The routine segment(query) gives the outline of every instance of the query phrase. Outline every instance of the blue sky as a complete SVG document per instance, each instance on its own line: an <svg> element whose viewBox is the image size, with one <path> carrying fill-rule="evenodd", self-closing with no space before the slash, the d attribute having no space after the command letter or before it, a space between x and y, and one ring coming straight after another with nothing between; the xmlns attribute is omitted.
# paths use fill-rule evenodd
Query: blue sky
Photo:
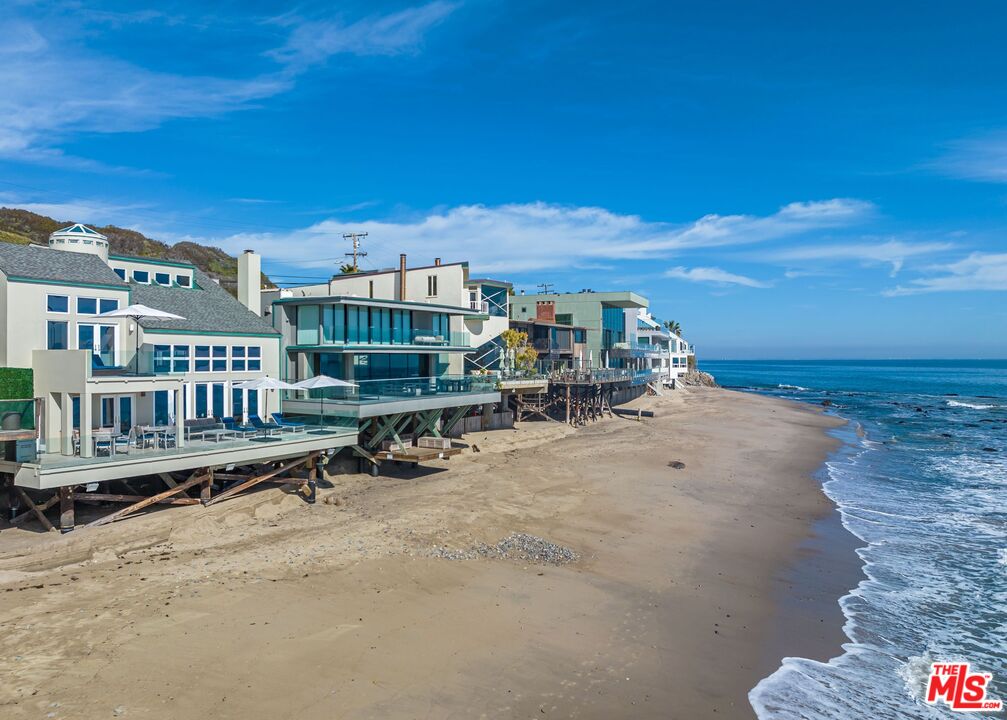
<svg viewBox="0 0 1007 720"><path fill-rule="evenodd" d="M561 290L633 289L650 297L655 316L677 319L705 357L1007 357L1007 54L1003 50L1007 8L996 2L951 3L513 2L478 0L386 3L170 3L54 3L13 1L0 11L0 204L30 208L62 219L128 226L170 243L190 239L238 252L249 246L264 254L266 271L287 282L327 277L348 249L342 232L367 230L365 267L388 267L405 251L413 264L468 259L475 273L501 277L531 291L543 281Z"/></svg>

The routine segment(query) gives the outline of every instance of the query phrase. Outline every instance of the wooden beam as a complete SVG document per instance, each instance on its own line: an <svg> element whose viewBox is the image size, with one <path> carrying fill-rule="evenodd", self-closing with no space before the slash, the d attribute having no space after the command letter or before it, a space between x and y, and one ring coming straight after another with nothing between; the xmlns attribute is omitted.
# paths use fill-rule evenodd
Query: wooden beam
<svg viewBox="0 0 1007 720"><path fill-rule="evenodd" d="M112 513L109 515L89 523L86 527L93 527L113 522L167 498L180 494L186 490L200 483L207 477L208 473L204 468L197 471L187 480L167 490L152 496L147 497L127 507Z"/></svg>
<svg viewBox="0 0 1007 720"><path fill-rule="evenodd" d="M318 456L319 452L313 452L302 458L284 463L265 474L253 477L226 490L204 504L210 505L228 498L236 494L252 487L257 484L271 479L280 474L302 465L307 462L311 462Z"/></svg>
<svg viewBox="0 0 1007 720"><path fill-rule="evenodd" d="M371 453L357 445L348 446L352 452L368 461L374 465L378 465L379 463Z"/></svg>
<svg viewBox="0 0 1007 720"><path fill-rule="evenodd" d="M158 476L167 484L170 489L176 487L178 483L174 479L169 473L158 473Z"/></svg>
<svg viewBox="0 0 1007 720"><path fill-rule="evenodd" d="M47 531L55 531L54 527L39 508L24 491L21 487L16 487L17 492L21 498L29 507Z"/></svg>
<svg viewBox="0 0 1007 720"><path fill-rule="evenodd" d="M108 493L84 492L75 492L70 494L71 499L80 501L109 502L119 502L136 503L147 499L147 496L133 495L125 495ZM188 505L199 504L200 500L195 498L185 497L183 498L167 498L157 501L156 504L177 505Z"/></svg>
<svg viewBox="0 0 1007 720"><path fill-rule="evenodd" d="M454 426L473 406L471 405L467 405L458 407L448 420L442 427L439 436L448 434Z"/></svg>
<svg viewBox="0 0 1007 720"><path fill-rule="evenodd" d="M34 512L30 509L29 509L10 520L10 524L13 526L17 526L29 519L35 517ZM38 504L38 509L44 512L60 501L59 494L55 494L39 506Z"/></svg>

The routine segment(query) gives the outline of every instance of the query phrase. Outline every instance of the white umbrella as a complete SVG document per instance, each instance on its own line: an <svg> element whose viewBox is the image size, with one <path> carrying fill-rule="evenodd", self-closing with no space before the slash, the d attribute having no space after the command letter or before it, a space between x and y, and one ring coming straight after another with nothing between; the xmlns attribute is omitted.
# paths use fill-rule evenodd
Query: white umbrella
<svg viewBox="0 0 1007 720"><path fill-rule="evenodd" d="M334 387L358 387L355 383L350 382L334 378L324 375L317 375L317 376L304 380L298 382L294 384L297 388L308 390L319 388ZM324 396L320 396L320 408L319 425L323 424L324 412Z"/></svg>
<svg viewBox="0 0 1007 720"><path fill-rule="evenodd" d="M140 304L134 304L123 308L95 315L94 317L105 318L131 318L139 325L140 318L166 319L175 319L184 320L185 318L175 314L159 310ZM135 356L135 373L138 374L138 355L139 327L137 327L135 334L136 351Z"/></svg>
<svg viewBox="0 0 1007 720"><path fill-rule="evenodd" d="M234 388L248 390L289 390L298 389L295 385L270 377L266 376L261 378L237 383L232 386ZM267 411L262 413L268 417L268 396L267 394L265 407Z"/></svg>

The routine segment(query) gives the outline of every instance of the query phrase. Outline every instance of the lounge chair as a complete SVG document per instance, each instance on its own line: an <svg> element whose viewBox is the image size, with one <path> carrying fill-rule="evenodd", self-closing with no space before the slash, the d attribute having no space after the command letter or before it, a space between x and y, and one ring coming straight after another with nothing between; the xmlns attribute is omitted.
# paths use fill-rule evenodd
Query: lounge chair
<svg viewBox="0 0 1007 720"><path fill-rule="evenodd" d="M244 438L249 434L255 434L259 431L256 427L249 425L239 424L237 420L233 417L223 417L221 420L221 424L227 429Z"/></svg>
<svg viewBox="0 0 1007 720"><path fill-rule="evenodd" d="M306 423L297 421L287 420L283 417L282 413L275 413L275 412L270 414L275 423L282 428L289 429L293 432L304 431L306 427Z"/></svg>
<svg viewBox="0 0 1007 720"><path fill-rule="evenodd" d="M273 432L283 430L280 426L274 423L266 423L257 415L250 415L249 420L252 426L259 432L267 436Z"/></svg>

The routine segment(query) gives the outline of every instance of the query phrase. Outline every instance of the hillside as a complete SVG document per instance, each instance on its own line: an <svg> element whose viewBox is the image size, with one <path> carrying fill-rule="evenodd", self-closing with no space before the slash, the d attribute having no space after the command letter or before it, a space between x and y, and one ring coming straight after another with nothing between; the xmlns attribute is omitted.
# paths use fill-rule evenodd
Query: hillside
<svg viewBox="0 0 1007 720"><path fill-rule="evenodd" d="M115 254L173 260L191 263L219 281L222 286L235 294L237 279L237 260L219 248L205 246L191 242L182 242L172 245L147 237L136 231L109 225L104 227L90 226L109 238L111 252ZM33 243L46 245L50 233L73 224L78 220L59 221L26 210L0 207L0 241L21 244ZM263 275L264 286L272 286L271 282Z"/></svg>

